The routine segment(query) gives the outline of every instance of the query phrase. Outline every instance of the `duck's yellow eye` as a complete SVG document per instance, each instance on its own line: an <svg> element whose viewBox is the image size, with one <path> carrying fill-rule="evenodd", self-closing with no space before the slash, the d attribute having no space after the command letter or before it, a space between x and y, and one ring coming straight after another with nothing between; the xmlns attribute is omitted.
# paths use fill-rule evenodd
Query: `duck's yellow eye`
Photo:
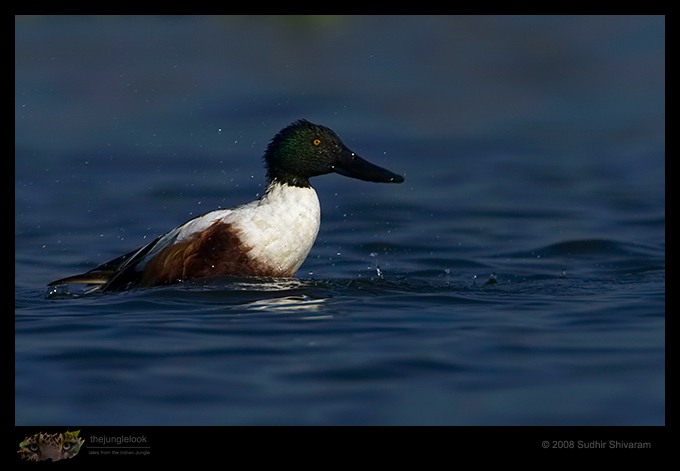
<svg viewBox="0 0 680 471"><path fill-rule="evenodd" d="M319 146L321 144L321 140L317 138L313 140L313 145L315 146Z"/></svg>

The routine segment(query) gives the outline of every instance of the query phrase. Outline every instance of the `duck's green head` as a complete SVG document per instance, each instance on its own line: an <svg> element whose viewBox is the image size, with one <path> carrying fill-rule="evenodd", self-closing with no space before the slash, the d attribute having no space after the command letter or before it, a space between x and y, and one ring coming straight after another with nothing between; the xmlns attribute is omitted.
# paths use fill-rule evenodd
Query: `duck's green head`
<svg viewBox="0 0 680 471"><path fill-rule="evenodd" d="M298 120L280 131L272 140L268 146L264 155L268 183L277 181L291 185L304 187L309 186L309 178L333 172L350 177L373 182L400 183L404 181L403 177L383 168L377 166L363 159L350 150L331 129L302 120Z"/></svg>

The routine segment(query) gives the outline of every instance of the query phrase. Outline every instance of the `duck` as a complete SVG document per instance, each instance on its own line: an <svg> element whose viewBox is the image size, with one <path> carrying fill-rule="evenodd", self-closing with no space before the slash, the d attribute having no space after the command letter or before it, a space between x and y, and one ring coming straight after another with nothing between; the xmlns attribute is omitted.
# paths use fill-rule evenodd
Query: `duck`
<svg viewBox="0 0 680 471"><path fill-rule="evenodd" d="M307 257L316 239L320 226L321 211L318 196L308 180L313 177L333 173L369 182L390 183L403 183L404 177L367 161L348 148L332 129L301 119L290 124L275 135L266 148L263 159L266 172L266 190L260 198L233 208L215 210L190 220L142 247L101 265L85 273L52 281L48 286L85 284L89 291L121 291L136 288L176 284L195 279L227 275L246 277L264 277L289 278L294 276Z"/></svg>

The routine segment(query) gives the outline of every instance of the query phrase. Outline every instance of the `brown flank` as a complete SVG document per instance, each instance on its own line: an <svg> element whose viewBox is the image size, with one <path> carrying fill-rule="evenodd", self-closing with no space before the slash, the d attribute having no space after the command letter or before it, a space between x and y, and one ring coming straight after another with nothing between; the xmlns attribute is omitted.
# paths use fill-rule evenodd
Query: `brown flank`
<svg viewBox="0 0 680 471"><path fill-rule="evenodd" d="M253 248L243 244L238 235L241 231L230 224L218 221L202 232L193 234L185 241L168 246L162 250L152 259L144 267L139 286L151 286L171 284L194 278L213 276L228 275L274 277L290 277L294 275L290 270L284 270L269 266L251 258L247 255Z"/></svg>

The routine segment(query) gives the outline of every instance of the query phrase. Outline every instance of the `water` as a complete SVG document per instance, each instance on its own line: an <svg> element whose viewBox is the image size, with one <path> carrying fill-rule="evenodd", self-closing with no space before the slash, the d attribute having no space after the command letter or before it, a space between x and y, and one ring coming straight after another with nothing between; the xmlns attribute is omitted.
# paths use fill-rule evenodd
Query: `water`
<svg viewBox="0 0 680 471"><path fill-rule="evenodd" d="M636 425L665 424L665 19L656 17L531 17L473 18L428 17L252 18L79 18L17 18L15 25L15 425L245 424L313 424ZM226 278L180 285L92 296L46 295L49 280L81 272L138 247L193 216L252 200L263 192L264 171L260 159L267 142L282 127L301 117L332 127L358 155L405 176L404 185L371 184L334 175L312 179L322 205L322 226L317 242L294 280Z"/></svg>

